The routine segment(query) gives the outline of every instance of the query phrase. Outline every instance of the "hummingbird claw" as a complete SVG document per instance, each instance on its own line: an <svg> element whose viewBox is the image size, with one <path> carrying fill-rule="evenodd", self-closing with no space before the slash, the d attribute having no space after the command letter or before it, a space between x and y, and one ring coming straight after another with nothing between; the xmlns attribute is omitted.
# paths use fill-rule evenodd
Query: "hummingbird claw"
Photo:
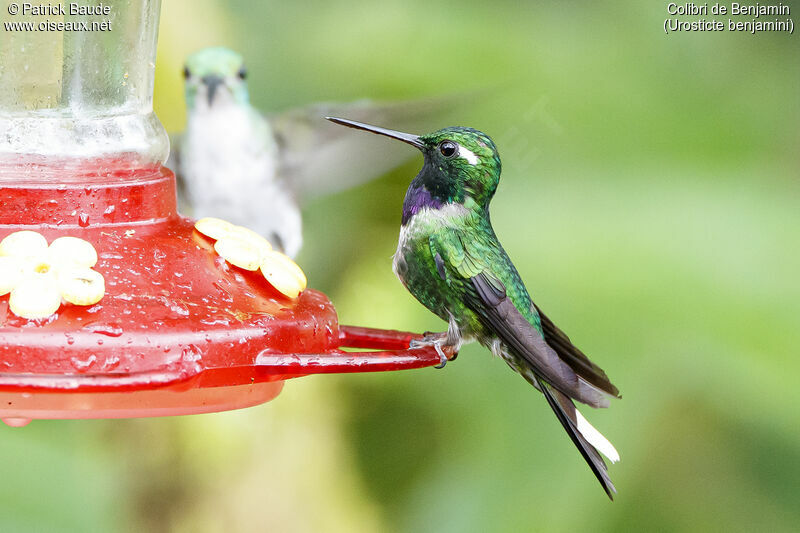
<svg viewBox="0 0 800 533"><path fill-rule="evenodd" d="M448 359L441 346L441 343L435 341L434 346L437 352L440 357L440 364L433 368L440 369L444 368L448 361Z"/></svg>
<svg viewBox="0 0 800 533"><path fill-rule="evenodd" d="M457 352L452 355L452 357L448 357L443 348L443 346L449 346L447 343L447 336L445 333L431 332L425 332L421 339L413 339L410 343L410 348L418 348L422 347L433 346L440 358L440 364L436 365L434 368L440 369L445 367L446 363L456 358Z"/></svg>

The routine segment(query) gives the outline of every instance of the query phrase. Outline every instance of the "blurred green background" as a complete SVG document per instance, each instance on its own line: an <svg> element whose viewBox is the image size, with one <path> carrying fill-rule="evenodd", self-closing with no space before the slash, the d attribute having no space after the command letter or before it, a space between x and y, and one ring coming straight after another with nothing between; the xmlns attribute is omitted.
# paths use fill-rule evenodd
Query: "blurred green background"
<svg viewBox="0 0 800 533"><path fill-rule="evenodd" d="M783 33L663 34L667 2L428 2L421 0L377 2L167 0L162 7L155 109L170 132L183 128L182 63L187 54L206 45L227 45L243 53L249 65L252 100L261 110L274 111L317 101L414 98L492 86L500 94L460 111L460 122L488 132L499 146L505 172L491 210L495 229L541 307L609 374L624 396L609 409L584 413L619 449L623 460L609 469L620 494L611 504L537 392L480 346L469 346L447 369L350 376L320 376L291 381L272 403L238 412L177 418L110 421L37 421L22 429L1 429L0 530L5 531L353 532L604 531L796 531L800 522L800 217L800 37ZM421 163L415 159L380 180L312 203L305 214L307 242L299 260L313 285L331 295L343 323L421 331L441 329L444 325L409 296L391 272L403 193Z"/></svg>

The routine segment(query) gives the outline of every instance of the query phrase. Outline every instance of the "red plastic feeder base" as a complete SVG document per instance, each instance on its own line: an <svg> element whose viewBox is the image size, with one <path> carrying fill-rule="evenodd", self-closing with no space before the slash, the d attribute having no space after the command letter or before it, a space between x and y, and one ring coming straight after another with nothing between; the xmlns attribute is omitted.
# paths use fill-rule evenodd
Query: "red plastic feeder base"
<svg viewBox="0 0 800 533"><path fill-rule="evenodd" d="M47 320L28 320L17 317L8 310L8 297L0 297L0 418L15 426L33 418L96 418L157 416L204 413L246 407L265 402L278 395L285 379L317 373L378 371L417 368L439 364L439 356L432 347L409 349L409 342L418 336L408 333L340 326L334 307L325 295L310 288L292 301L272 289L260 273L247 272L227 264L213 251L213 243L194 230L192 221L175 213L175 177L164 167L129 170L117 160L70 168L68 177L58 176L58 183L35 176L30 162L0 167L0 238L21 228L39 231L50 241L65 234L86 239L99 251L99 262L94 268L105 277L106 294L98 304L87 308L65 304ZM344 352L343 346L379 350L371 352ZM24 166L26 173L14 173Z"/></svg>

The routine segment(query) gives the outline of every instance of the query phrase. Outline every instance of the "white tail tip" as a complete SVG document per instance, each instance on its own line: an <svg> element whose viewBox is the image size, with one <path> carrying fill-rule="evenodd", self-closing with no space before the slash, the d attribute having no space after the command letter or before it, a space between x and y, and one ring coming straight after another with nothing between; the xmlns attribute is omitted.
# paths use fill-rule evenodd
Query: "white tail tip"
<svg viewBox="0 0 800 533"><path fill-rule="evenodd" d="M612 444L595 428L587 421L580 412L576 409L577 428L586 440L613 463L619 462L620 458L619 454Z"/></svg>

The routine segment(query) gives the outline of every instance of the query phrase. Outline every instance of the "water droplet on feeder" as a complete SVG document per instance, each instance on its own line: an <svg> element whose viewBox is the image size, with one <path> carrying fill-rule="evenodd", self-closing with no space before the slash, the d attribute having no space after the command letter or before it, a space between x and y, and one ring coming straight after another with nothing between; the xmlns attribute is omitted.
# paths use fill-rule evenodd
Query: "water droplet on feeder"
<svg viewBox="0 0 800 533"><path fill-rule="evenodd" d="M96 333L110 337L117 337L121 336L123 332L122 328L114 325L108 324L92 324L84 328Z"/></svg>
<svg viewBox="0 0 800 533"><path fill-rule="evenodd" d="M70 361L73 367L79 372L85 372L89 370L93 365L97 359L95 355L91 355L88 359L82 360L77 357L71 357Z"/></svg>
<svg viewBox="0 0 800 533"><path fill-rule="evenodd" d="M79 226L84 228L88 226L89 224L89 216L86 212L81 212L78 216L78 222Z"/></svg>
<svg viewBox="0 0 800 533"><path fill-rule="evenodd" d="M31 418L17 417L8 417L1 420L10 427L23 427L31 422Z"/></svg>

